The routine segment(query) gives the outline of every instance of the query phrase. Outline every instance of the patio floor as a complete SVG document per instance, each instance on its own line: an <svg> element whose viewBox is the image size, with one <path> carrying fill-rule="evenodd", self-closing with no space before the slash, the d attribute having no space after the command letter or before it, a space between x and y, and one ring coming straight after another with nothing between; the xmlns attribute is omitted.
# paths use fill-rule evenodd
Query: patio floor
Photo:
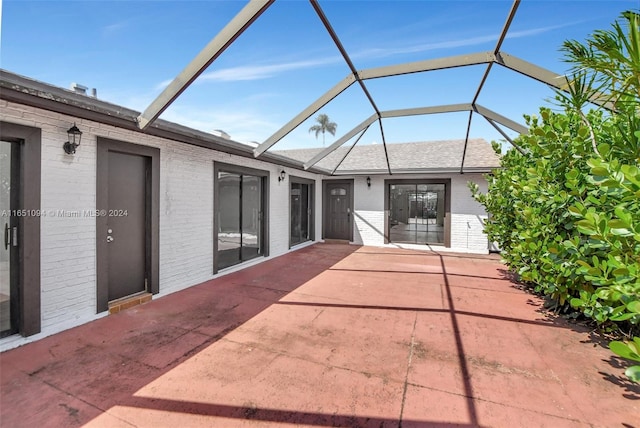
<svg viewBox="0 0 640 428"><path fill-rule="evenodd" d="M584 426L631 427L640 423L640 390L626 381L617 359L581 327L545 315L540 300L511 283L497 257L423 252L399 249L318 244L1 354L1 427L64 427L86 425L93 427L298 426L439 426L554 427Z"/></svg>

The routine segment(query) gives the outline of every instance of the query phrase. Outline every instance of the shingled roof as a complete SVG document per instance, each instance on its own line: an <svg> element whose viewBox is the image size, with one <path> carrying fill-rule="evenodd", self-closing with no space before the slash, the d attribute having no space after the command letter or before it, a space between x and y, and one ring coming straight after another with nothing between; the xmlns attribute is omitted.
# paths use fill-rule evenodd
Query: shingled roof
<svg viewBox="0 0 640 428"><path fill-rule="evenodd" d="M433 141L387 144L390 170L394 173L411 173L424 172L429 173L460 172L465 140L442 140ZM349 147L340 147L319 162L316 166L332 172L346 154L346 156L335 172L337 174L388 173L383 144L355 146L347 155ZM469 139L467 146L462 172L486 172L499 166L499 158L488 142L483 139ZM272 153L284 156L302 162L306 162L325 149L321 148L311 148L307 149L272 150Z"/></svg>

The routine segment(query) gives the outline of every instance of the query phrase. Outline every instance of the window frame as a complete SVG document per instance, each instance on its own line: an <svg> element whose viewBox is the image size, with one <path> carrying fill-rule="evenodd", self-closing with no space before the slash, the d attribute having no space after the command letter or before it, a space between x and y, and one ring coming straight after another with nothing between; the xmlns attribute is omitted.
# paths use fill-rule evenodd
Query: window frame
<svg viewBox="0 0 640 428"><path fill-rule="evenodd" d="M433 179L417 178L415 179L384 179L384 186L384 243L389 244L393 243L390 238L390 209L389 202L391 185L400 185L441 184L445 185L444 243L440 244L431 243L429 244L415 244L418 245L428 245L437 247L439 246L447 248L451 248L451 197L451 178Z"/></svg>
<svg viewBox="0 0 640 428"><path fill-rule="evenodd" d="M315 217L316 202L315 187L316 183L315 180L289 175L289 184L288 199L289 207L288 212L289 220L288 224L289 236L289 249L306 243L315 241ZM309 208L311 213L309 220L309 237L303 241L295 243L292 242L291 228L292 224L291 199L292 184L305 184L309 186Z"/></svg>
<svg viewBox="0 0 640 428"><path fill-rule="evenodd" d="M213 273L217 274L220 270L224 270L236 267L244 263L258 258L251 259L229 266L221 268L218 267L218 238L219 216L219 184L218 180L219 172L226 172L236 174L257 176L262 178L262 238L264 245L264 249L262 257L268 257L270 245L269 234L269 203L270 175L270 171L252 168L221 162L214 162L214 174L213 223Z"/></svg>
<svg viewBox="0 0 640 428"><path fill-rule="evenodd" d="M20 317L18 321L18 334L27 337L41 332L41 222L40 216L24 216L19 219L19 231L18 242L21 243L19 251L20 256L19 283L20 283L19 302ZM3 141L20 143L19 199L20 203L19 209L35 212L40 212L41 208L42 130L38 128L4 121L0 121L0 136Z"/></svg>

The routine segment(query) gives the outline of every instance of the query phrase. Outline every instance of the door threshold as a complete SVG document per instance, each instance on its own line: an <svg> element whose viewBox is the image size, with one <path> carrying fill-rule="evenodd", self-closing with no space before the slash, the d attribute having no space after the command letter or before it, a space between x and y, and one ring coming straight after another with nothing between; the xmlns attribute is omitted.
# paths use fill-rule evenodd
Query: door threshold
<svg viewBox="0 0 640 428"><path fill-rule="evenodd" d="M350 241L348 240L334 239L324 239L324 243L329 244L340 244L349 245L350 243Z"/></svg>
<svg viewBox="0 0 640 428"><path fill-rule="evenodd" d="M148 292L144 291L135 294L111 301L108 304L109 313L112 314L117 313L121 311L150 301L152 298L152 294Z"/></svg>

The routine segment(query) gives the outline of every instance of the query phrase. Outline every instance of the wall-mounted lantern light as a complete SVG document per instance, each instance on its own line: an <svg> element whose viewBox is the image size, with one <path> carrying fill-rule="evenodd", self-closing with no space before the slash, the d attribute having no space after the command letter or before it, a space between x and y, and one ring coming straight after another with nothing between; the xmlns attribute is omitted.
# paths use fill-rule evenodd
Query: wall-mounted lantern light
<svg viewBox="0 0 640 428"><path fill-rule="evenodd" d="M285 174L286 174L284 170L281 170L280 175L279 173L278 181L280 182L285 180Z"/></svg>
<svg viewBox="0 0 640 428"><path fill-rule="evenodd" d="M75 154L76 148L80 145L82 133L78 128L75 123L67 132L68 136L68 140L63 146L65 153L70 154Z"/></svg>
<svg viewBox="0 0 640 428"><path fill-rule="evenodd" d="M366 179L367 186L370 187L371 187L371 178L368 176Z"/></svg>

